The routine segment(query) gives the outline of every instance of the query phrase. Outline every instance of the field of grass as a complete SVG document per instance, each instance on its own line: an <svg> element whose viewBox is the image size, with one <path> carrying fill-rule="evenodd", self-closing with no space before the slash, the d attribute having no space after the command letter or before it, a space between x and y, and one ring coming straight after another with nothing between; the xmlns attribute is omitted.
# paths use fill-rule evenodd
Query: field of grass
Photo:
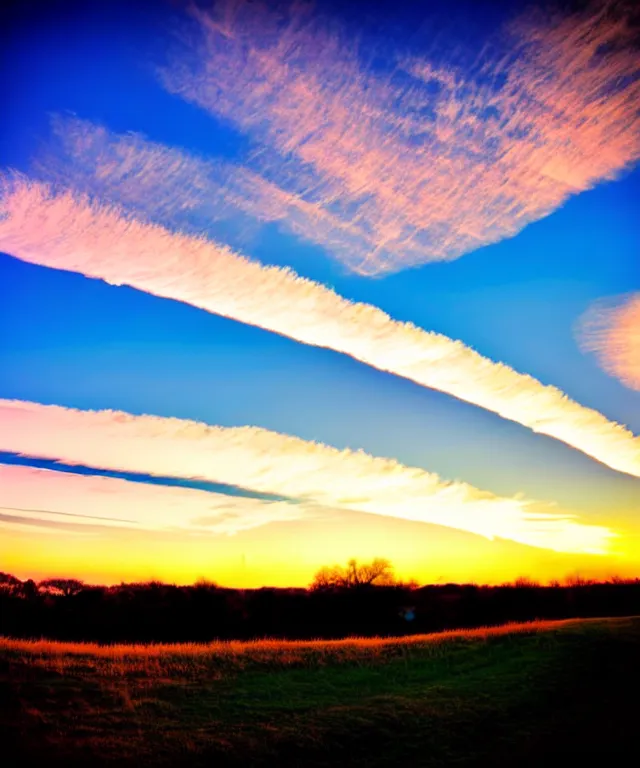
<svg viewBox="0 0 640 768"><path fill-rule="evenodd" d="M114 646L0 639L0 693L2 724L3 765L92 766L339 766L531 766L553 760L622 763L625 753L634 754L640 678L640 617L542 622L402 638L301 642L266 641L201 645Z"/></svg>

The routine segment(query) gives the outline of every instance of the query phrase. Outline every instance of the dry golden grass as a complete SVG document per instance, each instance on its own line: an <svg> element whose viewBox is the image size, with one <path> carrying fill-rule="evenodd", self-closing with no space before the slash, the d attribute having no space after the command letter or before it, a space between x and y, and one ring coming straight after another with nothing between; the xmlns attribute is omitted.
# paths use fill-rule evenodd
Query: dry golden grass
<svg viewBox="0 0 640 768"><path fill-rule="evenodd" d="M408 636L396 637L353 637L337 640L293 640L267 639L252 641L219 641L207 643L149 644L125 644L101 645L94 643L62 642L47 640L28 640L0 637L0 653L32 664L61 672L86 669L114 675L156 676L176 674L190 676L204 671L215 676L252 667L273 668L294 667L314 667L341 664L373 664L394 658L439 655L450 644L480 641L513 635L532 634L564 628L577 623L583 624L585 619L543 620Z"/></svg>
<svg viewBox="0 0 640 768"><path fill-rule="evenodd" d="M632 750L636 713L624 704L640 685L640 618L627 618L528 622L395 638L347 638L343 640L226 642L165 645L103 645L0 638L0 690L9 693L0 723L5 756L13 750L23 760L18 765L72 768L150 765L163 768L254 765L258 768L294 765L317 768L329 765L393 768L398 765L461 766L512 765L513 755L531 755L530 768L544 762L546 754L576 754L576 746L592 734L596 743L585 745L576 762L585 763L602 747L609 763L624 764L620 756ZM540 754L531 753L532 738L539 740Z"/></svg>

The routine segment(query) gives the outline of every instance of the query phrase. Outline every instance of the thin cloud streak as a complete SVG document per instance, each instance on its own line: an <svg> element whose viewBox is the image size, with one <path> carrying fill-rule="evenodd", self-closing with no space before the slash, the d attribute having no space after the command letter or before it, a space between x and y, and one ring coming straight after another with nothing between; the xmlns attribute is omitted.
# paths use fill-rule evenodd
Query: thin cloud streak
<svg viewBox="0 0 640 768"><path fill-rule="evenodd" d="M25 466L0 464L0 504L6 525L38 525L43 528L68 526L73 517L73 529L113 528L143 531L178 531L199 534L232 534L276 522L291 521L318 515L318 510L311 505L291 504L236 497L190 489L139 483L109 477L73 474Z"/></svg>
<svg viewBox="0 0 640 768"><path fill-rule="evenodd" d="M302 499L302 505L358 511L456 528L491 538L498 537L562 552L605 553L613 533L603 526L584 525L555 507L519 497L503 498L461 482L449 482L419 468L405 466L392 459L377 458L360 451L343 450L254 427L226 428L190 421L152 416L136 416L116 411L87 411L20 401L0 400L0 450L10 450L23 455L57 459L69 464L80 462L103 469L220 482L240 483L258 491L281 494Z"/></svg>
<svg viewBox="0 0 640 768"><path fill-rule="evenodd" d="M104 533L105 528L99 524L83 524L67 523L56 520L47 519L46 511L44 517L22 516L19 510L8 510L8 514L0 511L0 530L9 533L22 533L33 534L34 530L38 532L46 532L48 536L59 535L66 538L70 536L79 537L94 537Z"/></svg>
<svg viewBox="0 0 640 768"><path fill-rule="evenodd" d="M116 206L106 207L84 197L15 175L0 176L0 249L20 259L44 266L77 272L116 285L128 285L151 294L181 301L216 314L287 336L302 343L332 349L375 368L446 393L559 440L621 472L640 477L640 439L623 426L610 421L606 417L569 399L562 391L482 356L461 342L391 318L376 306L350 302L321 284L300 277L291 270L265 266L212 241L173 232L159 226L139 222Z"/></svg>
<svg viewBox="0 0 640 768"><path fill-rule="evenodd" d="M595 2L582 14L532 12L521 17L489 41L476 61L457 63L465 54L450 54L451 63L396 52L387 62L387 74L374 73L362 63L371 51L358 55L357 42L297 2L277 15L259 3L224 0L209 10L189 6L193 26L182 35L183 52L158 72L166 89L220 118L232 121L255 141L256 149L248 163L267 183L282 188L264 208L266 220L278 197L301 209L306 236L328 246L349 268L368 275L435 261L449 260L512 235L561 206L569 197L619 175L640 158L640 78L632 26L622 2Z"/></svg>
<svg viewBox="0 0 640 768"><path fill-rule="evenodd" d="M594 353L601 368L609 374L617 378L628 388L640 391L640 291L638 293L601 300L594 303L579 320L576 335L582 351Z"/></svg>
<svg viewBox="0 0 640 768"><path fill-rule="evenodd" d="M10 452L0 450L0 464L29 466L74 474L104 475L133 482L152 483L168 486L177 486L230 496L234 496L258 499L265 501L282 501L290 503L297 503L304 500L276 494L270 494L226 483L197 480L190 478L183 478L172 475L150 474L101 468L94 465L88 466L80 462L66 463L58 458L47 459L30 454Z"/></svg>

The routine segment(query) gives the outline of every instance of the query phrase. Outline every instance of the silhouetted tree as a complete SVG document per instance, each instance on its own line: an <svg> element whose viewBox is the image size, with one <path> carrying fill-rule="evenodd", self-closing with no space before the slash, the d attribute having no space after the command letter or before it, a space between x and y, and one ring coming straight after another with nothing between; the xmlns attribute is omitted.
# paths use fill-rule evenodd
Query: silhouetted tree
<svg viewBox="0 0 640 768"><path fill-rule="evenodd" d="M0 588L9 591L14 591L22 585L22 581L16 577L11 574L0 572Z"/></svg>
<svg viewBox="0 0 640 768"><path fill-rule="evenodd" d="M43 582L41 590L32 579L23 581L9 574L0 574L0 636L7 636L102 642L185 642L269 637L294 639L331 638L350 636L388 636L547 618L640 615L640 579L612 578L607 584L573 580L570 585L540 585L524 577L513 583L496 586L466 584L416 585L393 580L390 561L379 559L363 565L352 559L347 565L320 569L311 590L290 588L233 589L202 582L189 586L151 582L99 587L82 585L77 579L50 579Z"/></svg>
<svg viewBox="0 0 640 768"><path fill-rule="evenodd" d="M317 590L335 588L352 588L375 585L384 586L390 586L394 584L393 567L388 559L382 558L376 558L369 563L359 564L356 559L350 559L346 567L336 565L331 567L322 567L316 572L311 586L311 590Z"/></svg>
<svg viewBox="0 0 640 768"><path fill-rule="evenodd" d="M219 585L214 581L205 577L200 577L193 585L194 589L207 590L214 590L219 589Z"/></svg>
<svg viewBox="0 0 640 768"><path fill-rule="evenodd" d="M38 590L38 586L33 579L28 579L23 582L22 581L17 590L22 597L29 601L33 601L37 599L39 594Z"/></svg>
<svg viewBox="0 0 640 768"><path fill-rule="evenodd" d="M49 578L38 583L39 588L51 593L63 595L67 597L76 594L85 588L84 582L80 580L67 578Z"/></svg>
<svg viewBox="0 0 640 768"><path fill-rule="evenodd" d="M524 589L528 588L529 589L538 588L541 586L540 583L526 576L521 576L516 579L513 583L513 587Z"/></svg>

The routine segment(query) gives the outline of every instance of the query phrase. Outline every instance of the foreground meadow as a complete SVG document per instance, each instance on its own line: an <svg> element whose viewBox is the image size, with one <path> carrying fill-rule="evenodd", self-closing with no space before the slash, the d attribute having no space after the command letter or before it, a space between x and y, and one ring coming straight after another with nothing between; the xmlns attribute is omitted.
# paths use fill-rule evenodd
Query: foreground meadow
<svg viewBox="0 0 640 768"><path fill-rule="evenodd" d="M0 638L3 765L80 766L84 765L219 766L251 765L354 766L535 765L547 759L616 761L632 748L639 707L635 704L640 677L640 617L539 622L410 637L307 642L263 641L239 643L107 646Z"/></svg>

